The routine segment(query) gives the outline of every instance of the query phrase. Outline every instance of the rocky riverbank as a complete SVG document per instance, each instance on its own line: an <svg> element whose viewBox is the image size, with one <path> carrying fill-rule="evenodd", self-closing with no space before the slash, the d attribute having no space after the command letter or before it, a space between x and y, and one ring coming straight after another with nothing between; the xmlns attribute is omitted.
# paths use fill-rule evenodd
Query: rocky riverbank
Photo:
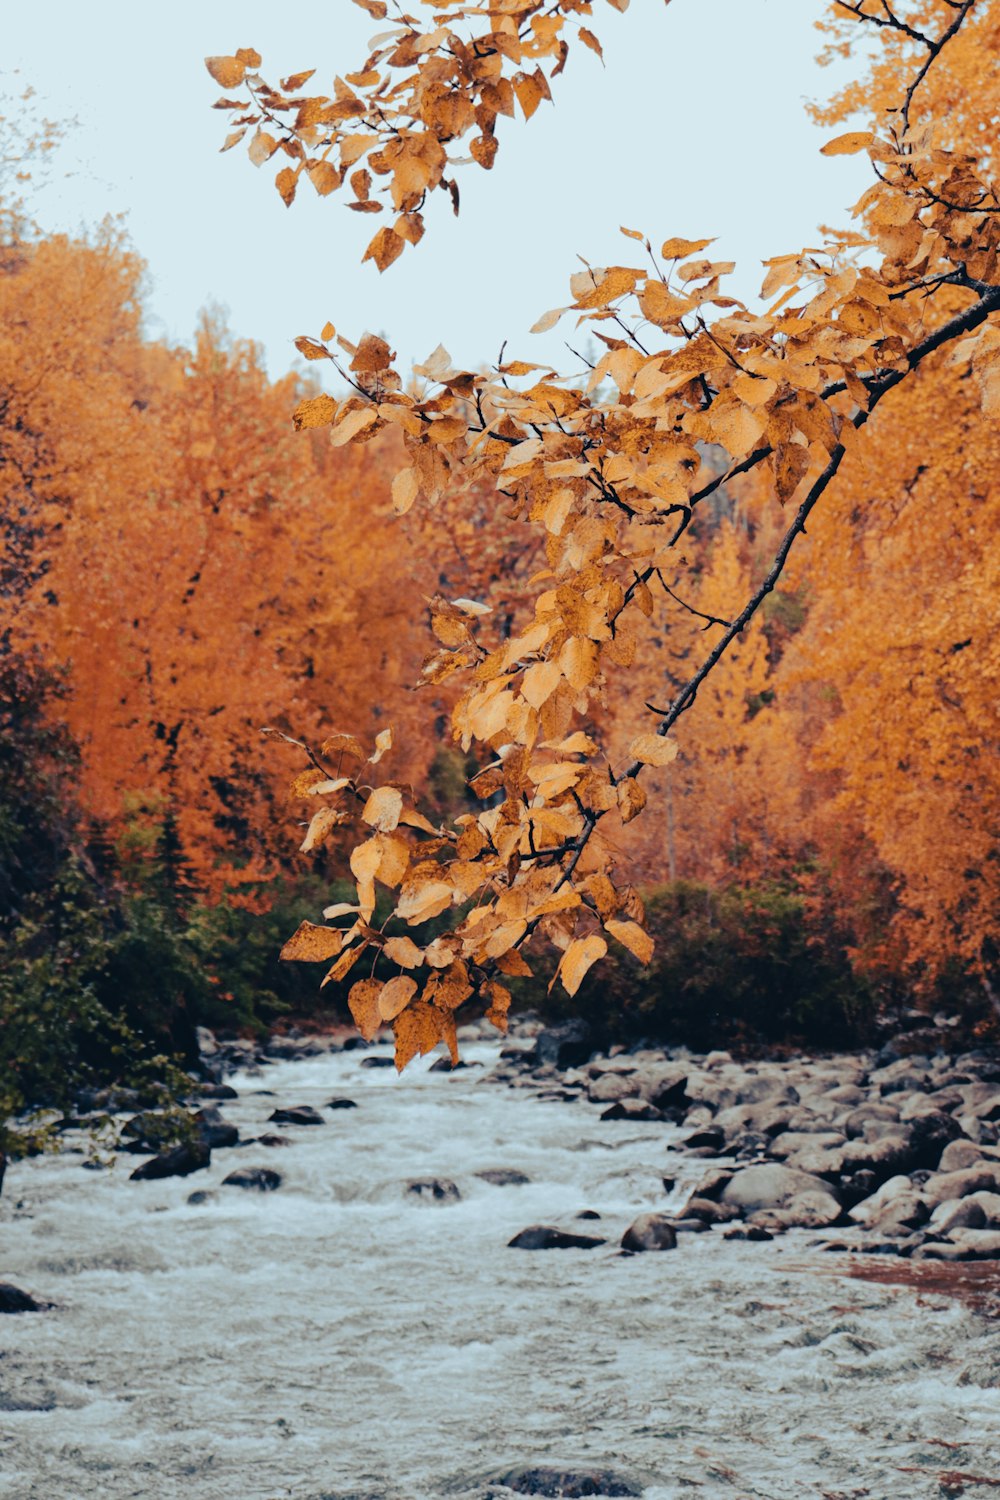
<svg viewBox="0 0 1000 1500"><path fill-rule="evenodd" d="M820 1249L942 1261L1000 1260L1000 1056L995 1049L945 1052L942 1033L915 1032L874 1052L811 1058L736 1059L724 1051L695 1056L684 1049L643 1048L595 1054L581 1022L547 1029L530 1019L521 1023L481 1082L531 1091L542 1099L586 1099L606 1121L663 1122L669 1130L663 1176L664 1208L641 1215L621 1240L624 1250L673 1249L679 1235L716 1230L729 1239L766 1240L794 1227L815 1230ZM138 1179L188 1174L208 1165L213 1150L288 1144L286 1136L272 1131L242 1142L219 1108L234 1092L224 1079L235 1068L263 1071L273 1062L366 1048L352 1033L304 1036L292 1030L263 1043L200 1035L205 1076L192 1103L190 1141L167 1151L155 1151L164 1123L156 1111L140 1111L124 1125L125 1149L156 1153L132 1173ZM584 1233L580 1226L532 1225L514 1239L516 1248L594 1247L605 1242L599 1233ZM276 1127L322 1125L318 1111L279 1103L270 1117ZM225 1180L234 1186L274 1189L281 1181L278 1172L236 1169ZM493 1033L484 1023L461 1028L466 1044ZM388 1056L373 1053L361 1066L391 1066ZM328 1107L351 1107L351 1099L339 1099Z"/></svg>
<svg viewBox="0 0 1000 1500"><path fill-rule="evenodd" d="M505 1049L490 1081L558 1097L588 1099L606 1119L667 1122L684 1127L685 1135L670 1142L673 1155L705 1161L705 1172L671 1213L643 1216L677 1232L719 1228L727 1238L768 1239L792 1227L822 1231L820 1247L828 1251L856 1251L942 1261L1000 1260L1000 1058L995 1049L920 1051L920 1035L874 1053L740 1062L724 1051L695 1056L686 1051L646 1048L603 1056L590 1054L584 1028L572 1022ZM657 1224L646 1223L646 1237L655 1241ZM672 1194L677 1179L665 1176L664 1189ZM626 1243L632 1249L664 1246Z"/></svg>

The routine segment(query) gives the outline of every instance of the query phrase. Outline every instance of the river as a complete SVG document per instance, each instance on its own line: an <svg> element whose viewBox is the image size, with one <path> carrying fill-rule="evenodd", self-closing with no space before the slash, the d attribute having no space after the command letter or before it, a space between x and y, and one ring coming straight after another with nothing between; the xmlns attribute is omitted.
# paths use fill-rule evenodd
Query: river
<svg viewBox="0 0 1000 1500"><path fill-rule="evenodd" d="M83 1170L84 1155L63 1153L15 1165L0 1203L0 1276L57 1305L51 1312L0 1318L0 1498L8 1500L313 1500L484 1496L489 1475L526 1463L603 1467L639 1481L646 1499L938 1500L948 1473L1000 1476L1000 1329L961 1298L852 1278L848 1258L810 1251L815 1234L800 1230L768 1245L683 1233L676 1251L623 1257L616 1243L637 1211L671 1206L701 1168L670 1153L675 1127L599 1119L596 1108L483 1083L497 1048L484 1042L465 1049L483 1067L450 1074L362 1068L363 1051L285 1062L232 1079L241 1097L222 1106L244 1136L275 1129L293 1139L289 1148L243 1147L216 1153L209 1171L160 1182L128 1182L133 1157L104 1172ZM506 1243L520 1228L541 1221L607 1234L610 1243L596 1250L514 1251ZM358 1102L311 1128L264 1124L275 1106L324 1103L337 1094ZM242 1165L277 1168L285 1182L269 1195L218 1187L226 1173ZM455 1181L461 1201L429 1205L405 1193L406 1180L431 1174ZM474 1174L505 1166L528 1174L529 1185L494 1187ZM188 1204L192 1190L219 1188L207 1205ZM680 1175L673 1201L665 1198L662 1175ZM575 1224L583 1209L599 1212L600 1222Z"/></svg>

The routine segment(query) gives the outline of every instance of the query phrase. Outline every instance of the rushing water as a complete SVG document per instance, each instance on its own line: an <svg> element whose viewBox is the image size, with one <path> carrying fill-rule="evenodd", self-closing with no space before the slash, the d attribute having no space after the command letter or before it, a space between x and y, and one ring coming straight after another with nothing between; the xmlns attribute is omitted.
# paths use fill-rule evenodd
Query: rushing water
<svg viewBox="0 0 1000 1500"><path fill-rule="evenodd" d="M82 1171L82 1155L43 1158L12 1168L0 1207L0 1276L58 1304L50 1313L0 1318L0 1496L5 1500L311 1500L484 1495L488 1475L524 1462L606 1467L646 1483L646 1500L728 1497L918 1500L958 1492L941 1486L943 1473L1000 1477L1000 1333L987 1315L950 1296L849 1278L847 1257L811 1253L805 1231L771 1244L725 1242L718 1233L682 1236L676 1252L622 1257L616 1243L636 1211L666 1206L661 1176L678 1167L669 1126L600 1121L593 1105L550 1101L483 1083L485 1073L363 1070L354 1052L280 1064L234 1081L242 1097L223 1106L244 1135L275 1129L293 1138L291 1147L218 1151L208 1172L161 1182L128 1182L129 1157L107 1172ZM534 1222L571 1224L581 1209L598 1210L606 1248L528 1253L505 1248L514 1232ZM225 1187L204 1207L186 1201L241 1165L276 1167L286 1179L280 1191L266 1195ZM274 1106L324 1103L334 1094L353 1096L359 1107L327 1113L324 1127L264 1126ZM432 1206L405 1197L405 1180L433 1173L457 1182L462 1201ZM474 1175L496 1166L522 1169L531 1185L495 1188ZM467 1054L489 1064L496 1049L483 1044Z"/></svg>

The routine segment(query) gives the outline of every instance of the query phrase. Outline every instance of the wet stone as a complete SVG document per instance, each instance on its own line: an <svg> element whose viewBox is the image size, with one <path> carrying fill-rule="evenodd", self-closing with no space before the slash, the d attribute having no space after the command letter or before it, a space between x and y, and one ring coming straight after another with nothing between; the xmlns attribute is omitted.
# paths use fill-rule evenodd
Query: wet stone
<svg viewBox="0 0 1000 1500"><path fill-rule="evenodd" d="M571 1248L588 1249L596 1248L607 1243L605 1239L564 1230L554 1226L534 1225L522 1230L508 1242L508 1247L526 1250L567 1249Z"/></svg>
<svg viewBox="0 0 1000 1500"><path fill-rule="evenodd" d="M531 1179L524 1173L515 1169L499 1168L497 1169L486 1169L476 1172L475 1176L493 1186L500 1187L527 1185Z"/></svg>
<svg viewBox="0 0 1000 1500"><path fill-rule="evenodd" d="M423 1202L439 1204L454 1203L460 1200L461 1194L456 1184L448 1179L434 1178L412 1179L405 1184L404 1191L407 1197Z"/></svg>
<svg viewBox="0 0 1000 1500"><path fill-rule="evenodd" d="M640 1497L643 1492L642 1486L622 1476L606 1470L589 1469L579 1470L543 1466L539 1467L519 1467L494 1476L490 1484L517 1494L542 1497L551 1497L555 1500L576 1500L580 1497ZM490 1494L496 1493L491 1487Z"/></svg>
<svg viewBox="0 0 1000 1500"><path fill-rule="evenodd" d="M10 1283L0 1282L0 1314L14 1314L28 1312L37 1312L47 1310L52 1304L36 1299L28 1293Z"/></svg>
<svg viewBox="0 0 1000 1500"><path fill-rule="evenodd" d="M629 1227L622 1239L621 1249L635 1253L676 1249L677 1239L676 1231L672 1222L667 1216L655 1213L646 1213L638 1216Z"/></svg>
<svg viewBox="0 0 1000 1500"><path fill-rule="evenodd" d="M280 1187L283 1180L280 1173L272 1169L247 1167L234 1170L223 1179L223 1185L233 1186L247 1191L268 1192L275 1191Z"/></svg>
<svg viewBox="0 0 1000 1500"><path fill-rule="evenodd" d="M356 1102L348 1097L341 1096L337 1096L327 1101L326 1108L332 1110L352 1109L357 1107Z"/></svg>
<svg viewBox="0 0 1000 1500"><path fill-rule="evenodd" d="M209 1167L211 1153L209 1145L202 1141L183 1144L159 1154L141 1165L130 1174L130 1180L157 1180L175 1176L184 1176Z"/></svg>
<svg viewBox="0 0 1000 1500"><path fill-rule="evenodd" d="M314 1126L326 1123L321 1113L310 1105L275 1109L268 1119L275 1123L288 1124L302 1126Z"/></svg>

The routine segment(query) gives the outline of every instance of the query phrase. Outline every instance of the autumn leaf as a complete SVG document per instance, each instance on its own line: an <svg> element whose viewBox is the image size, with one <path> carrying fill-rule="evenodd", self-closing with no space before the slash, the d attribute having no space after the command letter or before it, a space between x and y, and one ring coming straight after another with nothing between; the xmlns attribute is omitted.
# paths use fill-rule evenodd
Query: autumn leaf
<svg viewBox="0 0 1000 1500"><path fill-rule="evenodd" d="M400 975L388 981L381 989L378 1000L378 1010L382 1021L391 1021L400 1014L417 992L418 987L414 979L408 976Z"/></svg>
<svg viewBox="0 0 1000 1500"><path fill-rule="evenodd" d="M395 1064L398 1072L402 1072L412 1058L431 1052L444 1037L443 1017L435 1008L420 999L411 1003L394 1021L393 1028L395 1035Z"/></svg>
<svg viewBox="0 0 1000 1500"><path fill-rule="evenodd" d="M402 793L396 787L384 786L372 792L364 806L362 817L364 821L382 832L391 832L398 824L403 805Z"/></svg>
<svg viewBox="0 0 1000 1500"><path fill-rule="evenodd" d="M831 156L858 153L871 145L875 138L870 132L854 131L842 135L826 143L821 149L822 155Z"/></svg>
<svg viewBox="0 0 1000 1500"><path fill-rule="evenodd" d="M607 945L604 939L595 934L572 941L563 954L555 976L549 986L550 991L557 976L570 997L576 994L586 974L593 964L607 954Z"/></svg>
<svg viewBox="0 0 1000 1500"><path fill-rule="evenodd" d="M633 759L652 766L663 766L669 764L676 758L679 748L678 741L665 735L649 734L642 734L633 739L629 747L629 754Z"/></svg>
<svg viewBox="0 0 1000 1500"><path fill-rule="evenodd" d="M651 936L635 922L611 919L605 921L605 929L636 956L644 964L648 964L652 958L654 945Z"/></svg>
<svg viewBox="0 0 1000 1500"><path fill-rule="evenodd" d="M383 988L382 982L375 979L367 979L354 984L348 994L348 1003L352 1016L361 1035L367 1041L373 1041L382 1025L382 1017L380 1012L379 1003Z"/></svg>
<svg viewBox="0 0 1000 1500"><path fill-rule="evenodd" d="M243 82L246 70L244 62L235 56L214 56L205 58L205 65L214 80L222 87L227 89L237 87Z"/></svg>
<svg viewBox="0 0 1000 1500"><path fill-rule="evenodd" d="M342 945L343 933L338 929L320 926L304 920L293 935L286 941L281 950L280 957L284 960L315 962L327 961L339 953Z"/></svg>

